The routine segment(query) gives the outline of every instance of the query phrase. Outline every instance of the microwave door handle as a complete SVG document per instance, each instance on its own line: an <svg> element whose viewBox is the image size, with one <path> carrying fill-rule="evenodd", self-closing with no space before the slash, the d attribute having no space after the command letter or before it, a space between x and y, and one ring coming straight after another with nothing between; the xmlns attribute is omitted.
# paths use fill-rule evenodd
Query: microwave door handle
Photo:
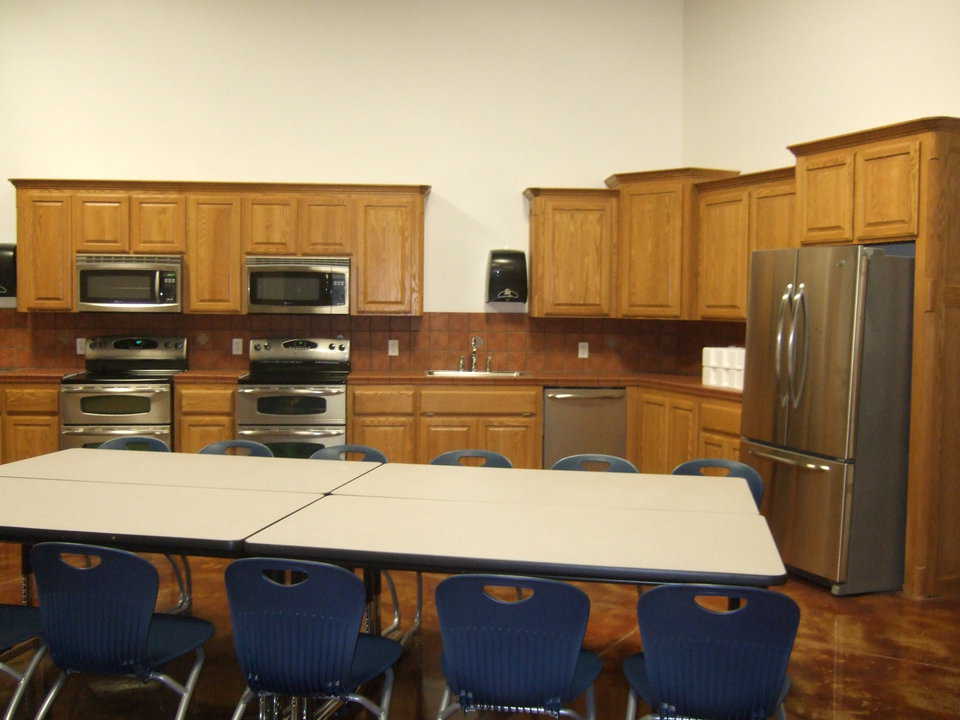
<svg viewBox="0 0 960 720"><path fill-rule="evenodd" d="M155 270L153 274L154 278L154 303L160 304L161 300L160 292L161 286L161 276L162 272L159 270Z"/></svg>
<svg viewBox="0 0 960 720"><path fill-rule="evenodd" d="M789 390L785 393L781 391L782 381L782 366L783 340L786 310L793 290L793 283L787 283L779 302L775 339L775 347L774 366L775 376L778 398L783 406L786 404Z"/></svg>

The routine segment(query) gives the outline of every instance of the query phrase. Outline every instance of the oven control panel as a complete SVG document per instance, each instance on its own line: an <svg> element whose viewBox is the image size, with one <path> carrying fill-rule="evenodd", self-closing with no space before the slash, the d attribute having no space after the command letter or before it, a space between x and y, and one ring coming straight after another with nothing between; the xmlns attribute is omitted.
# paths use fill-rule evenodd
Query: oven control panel
<svg viewBox="0 0 960 720"><path fill-rule="evenodd" d="M101 336L89 338L86 345L85 354L88 361L105 360L187 360L187 341L186 337L146 336Z"/></svg>
<svg viewBox="0 0 960 720"><path fill-rule="evenodd" d="M250 340L250 360L257 363L283 361L330 362L348 362L350 355L350 341L342 338L256 338Z"/></svg>

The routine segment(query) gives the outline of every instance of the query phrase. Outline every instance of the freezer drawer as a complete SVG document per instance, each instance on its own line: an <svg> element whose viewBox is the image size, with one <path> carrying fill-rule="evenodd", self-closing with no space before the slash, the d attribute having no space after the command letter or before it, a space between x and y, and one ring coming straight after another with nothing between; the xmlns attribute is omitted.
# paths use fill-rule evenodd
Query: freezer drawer
<svg viewBox="0 0 960 720"><path fill-rule="evenodd" d="M782 450L744 440L741 447L745 461L760 470L768 490L768 523L786 566L823 579L832 584L843 584L847 579L848 554L850 537L850 518L853 490L853 465Z"/></svg>
<svg viewBox="0 0 960 720"><path fill-rule="evenodd" d="M544 388L544 423L543 468L549 468L558 460L569 455L584 453L598 453L624 457L626 450L626 393L624 388Z"/></svg>

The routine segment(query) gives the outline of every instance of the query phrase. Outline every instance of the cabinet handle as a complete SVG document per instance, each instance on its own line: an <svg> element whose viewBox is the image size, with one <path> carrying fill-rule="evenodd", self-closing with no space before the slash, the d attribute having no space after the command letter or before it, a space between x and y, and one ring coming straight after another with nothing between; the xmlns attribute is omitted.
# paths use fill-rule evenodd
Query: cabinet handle
<svg viewBox="0 0 960 720"><path fill-rule="evenodd" d="M425 412L421 414L424 416L433 416L436 414L433 412Z"/></svg>

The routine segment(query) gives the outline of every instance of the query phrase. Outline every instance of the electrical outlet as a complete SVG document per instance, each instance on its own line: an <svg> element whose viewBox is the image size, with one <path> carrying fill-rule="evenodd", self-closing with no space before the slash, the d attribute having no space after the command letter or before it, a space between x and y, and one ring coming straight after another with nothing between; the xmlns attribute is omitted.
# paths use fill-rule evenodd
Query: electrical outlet
<svg viewBox="0 0 960 720"><path fill-rule="evenodd" d="M388 345L387 352L388 356L399 356L399 341L396 339L388 339Z"/></svg>
<svg viewBox="0 0 960 720"><path fill-rule="evenodd" d="M86 338L80 337L76 337L76 354L81 356L85 355Z"/></svg>
<svg viewBox="0 0 960 720"><path fill-rule="evenodd" d="M243 338L232 338L232 355L243 355Z"/></svg>
<svg viewBox="0 0 960 720"><path fill-rule="evenodd" d="M578 352L577 357L580 359L585 359L589 357L589 342L578 342Z"/></svg>

